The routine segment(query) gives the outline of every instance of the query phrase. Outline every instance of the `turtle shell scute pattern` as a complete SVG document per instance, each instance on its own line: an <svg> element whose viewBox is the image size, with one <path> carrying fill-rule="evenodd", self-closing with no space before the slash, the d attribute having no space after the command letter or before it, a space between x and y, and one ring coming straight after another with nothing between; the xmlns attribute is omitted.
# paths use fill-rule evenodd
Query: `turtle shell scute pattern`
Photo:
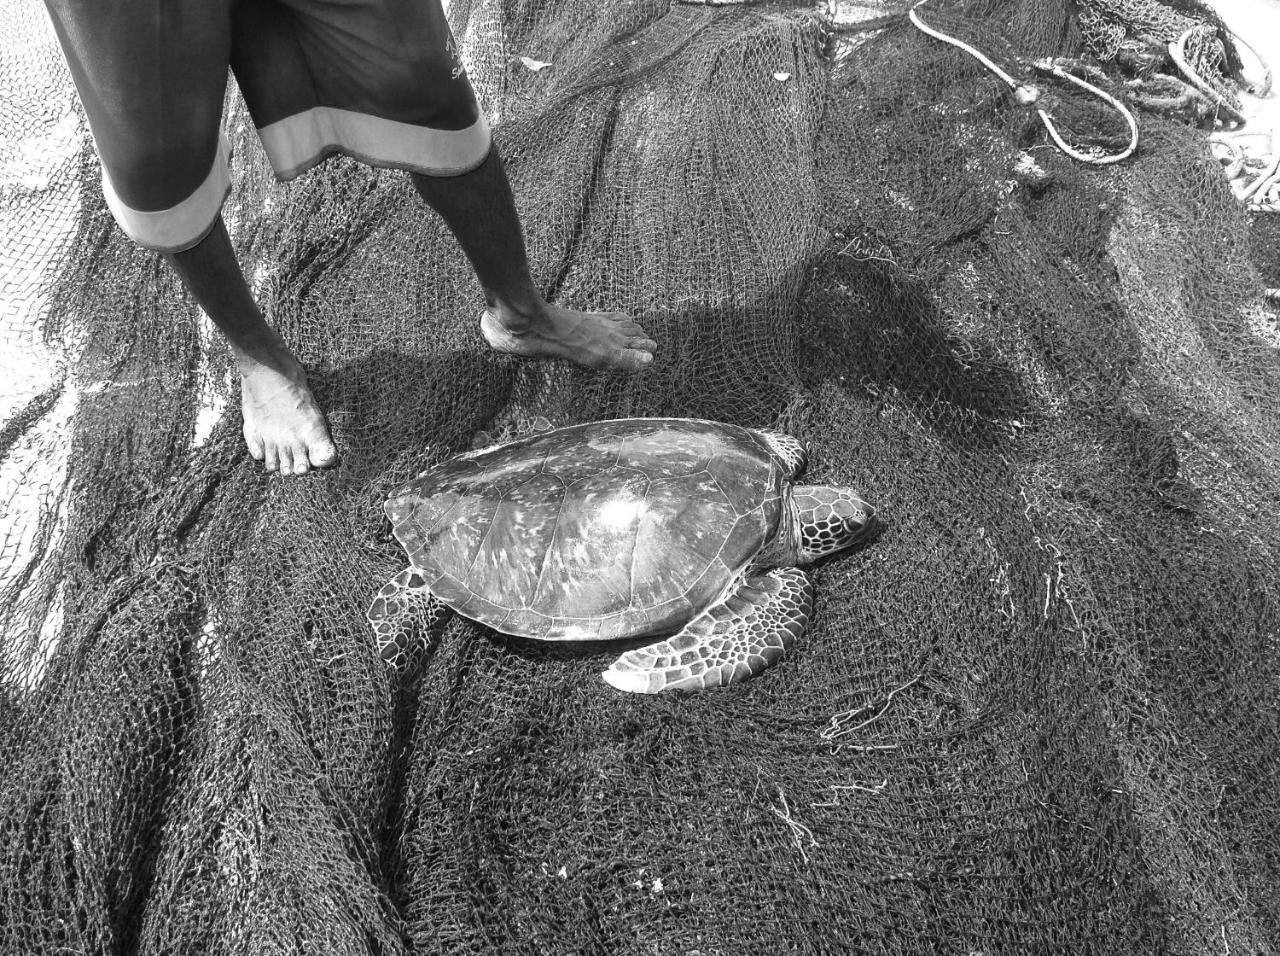
<svg viewBox="0 0 1280 956"><path fill-rule="evenodd" d="M763 439L750 430L719 423L674 419L632 419L571 426L448 460L397 491L385 505L395 533L436 597L462 614L505 633L550 640L597 640L673 633L715 601L776 534L786 491L785 468Z"/></svg>

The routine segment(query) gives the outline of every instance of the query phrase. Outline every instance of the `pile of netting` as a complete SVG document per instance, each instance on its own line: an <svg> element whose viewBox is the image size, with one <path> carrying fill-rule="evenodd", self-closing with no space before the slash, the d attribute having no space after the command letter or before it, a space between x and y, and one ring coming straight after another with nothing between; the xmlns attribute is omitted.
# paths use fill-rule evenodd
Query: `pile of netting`
<svg viewBox="0 0 1280 956"><path fill-rule="evenodd" d="M1125 122L1101 100L1027 64L1046 55L1088 60L1119 97L1126 78L1115 56L1128 36L1152 49L1213 16L1189 2L1088 6L1085 21L1063 0L968 0L919 11L1041 91L1026 103L969 53L922 33L900 7L688 6L661 0L455 0L449 16L511 172L538 283L558 303L632 312L661 345L656 367L635 379L495 356L477 333L482 294L456 245L401 175L335 159L290 185L276 185L233 91L225 120L236 151L227 223L259 303L306 365L343 455L337 469L299 480L268 476L246 455L230 356L164 263L126 241L103 207L96 158L41 5L21 0L0 11L0 197L3 312L0 316L0 953L663 953L1274 953L1280 933L1280 336L1262 289L1277 282L1276 232L1239 206L1194 122L1144 111L1136 155L1110 166L1075 162L1051 144L1035 109L1049 111L1065 139L1100 155L1124 146ZM379 506L390 488L488 433L634 414L700 417L790 430L812 446L811 480L855 485L881 512L876 541L817 568L814 622L783 663L752 682L698 695L622 696L598 679L617 651L522 643L456 618L418 671L398 678L380 662L364 612L377 588L405 564Z"/></svg>

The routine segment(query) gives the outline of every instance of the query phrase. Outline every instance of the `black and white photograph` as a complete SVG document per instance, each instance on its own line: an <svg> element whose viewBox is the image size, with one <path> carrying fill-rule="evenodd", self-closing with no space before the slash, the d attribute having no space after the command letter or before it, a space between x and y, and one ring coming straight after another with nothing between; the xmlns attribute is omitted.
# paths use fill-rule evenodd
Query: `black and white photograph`
<svg viewBox="0 0 1280 956"><path fill-rule="evenodd" d="M0 0L0 956L1280 956L1280 0Z"/></svg>

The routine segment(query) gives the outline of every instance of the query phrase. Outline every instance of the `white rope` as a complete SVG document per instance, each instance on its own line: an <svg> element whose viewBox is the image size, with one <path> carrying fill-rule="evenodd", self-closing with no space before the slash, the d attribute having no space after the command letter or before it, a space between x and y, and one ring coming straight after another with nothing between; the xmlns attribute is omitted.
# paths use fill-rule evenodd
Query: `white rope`
<svg viewBox="0 0 1280 956"><path fill-rule="evenodd" d="M1045 111L1037 108L1037 112L1050 135L1059 148L1073 158L1083 162L1102 165L1120 162L1133 154L1137 147L1139 139L1139 131L1136 119L1126 107L1107 92L1047 61L1045 65L1055 76L1069 81L1094 94L1110 104L1123 115L1130 129L1130 140L1128 145L1121 153L1108 155L1099 150L1092 155L1088 155L1075 151L1061 139L1051 119Z"/></svg>
<svg viewBox="0 0 1280 956"><path fill-rule="evenodd" d="M1244 116L1228 103L1223 96L1196 72L1186 59L1185 45L1189 38L1199 27L1197 26L1187 30L1174 42L1168 44L1169 55L1179 69L1198 90L1207 96L1219 112L1225 114L1227 120L1237 125L1242 125L1246 122Z"/></svg>
<svg viewBox="0 0 1280 956"><path fill-rule="evenodd" d="M1037 106L1036 111L1054 143L1071 158L1090 164L1103 165L1119 162L1131 156L1138 146L1139 132L1136 118L1122 103L1101 89L1065 71L1050 61L1041 61L1039 66L1057 77L1068 80L1107 102L1123 115L1130 129L1130 143L1121 153L1108 155L1099 151L1084 153L1073 148L1063 140L1047 112ZM1018 102L1024 105L1033 105L1041 94L1035 86L1019 83L1009 74L973 46L928 26L922 21L916 11L929 0L919 0L908 12L909 19L920 30L931 37L960 49L976 59L1008 85L1013 91Z"/></svg>
<svg viewBox="0 0 1280 956"><path fill-rule="evenodd" d="M1246 158L1241 147L1228 140L1210 138L1209 142L1211 151L1220 162L1224 163L1224 174L1228 180L1233 180L1239 177L1243 172ZM1224 150L1228 154L1225 159L1217 154L1215 150Z"/></svg>
<svg viewBox="0 0 1280 956"><path fill-rule="evenodd" d="M940 32L924 24L916 12L917 8L924 5L927 0L920 0L909 10L908 15L914 25L923 32L936 39L954 46L962 50L978 60L991 71L998 76L1012 88L1016 90L1019 85L1014 78L1004 71L996 64L975 48L956 38Z"/></svg>
<svg viewBox="0 0 1280 956"><path fill-rule="evenodd" d="M1280 180L1280 151L1277 151L1264 171L1258 178L1239 194L1241 202L1247 202L1256 195L1262 197L1271 185Z"/></svg>

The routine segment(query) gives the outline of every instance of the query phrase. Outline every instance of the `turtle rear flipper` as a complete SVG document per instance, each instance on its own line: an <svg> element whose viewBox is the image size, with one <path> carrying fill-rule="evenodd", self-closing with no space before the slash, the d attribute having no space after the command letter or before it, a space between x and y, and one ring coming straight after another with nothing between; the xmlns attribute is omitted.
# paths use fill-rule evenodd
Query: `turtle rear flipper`
<svg viewBox="0 0 1280 956"><path fill-rule="evenodd" d="M428 640L434 639L450 616L450 609L430 592L425 579L415 568L411 567L399 573L383 586L373 600L366 615L373 628L381 656L392 667L400 669L407 664L415 647L411 642L411 622L419 616L427 631Z"/></svg>
<svg viewBox="0 0 1280 956"><path fill-rule="evenodd" d="M783 568L745 578L738 589L690 621L683 630L669 639L624 653L602 676L605 681L619 690L642 693L656 693L671 689L697 689L726 684L756 675L781 658L807 624L812 605L812 587L804 572L795 568Z"/></svg>

